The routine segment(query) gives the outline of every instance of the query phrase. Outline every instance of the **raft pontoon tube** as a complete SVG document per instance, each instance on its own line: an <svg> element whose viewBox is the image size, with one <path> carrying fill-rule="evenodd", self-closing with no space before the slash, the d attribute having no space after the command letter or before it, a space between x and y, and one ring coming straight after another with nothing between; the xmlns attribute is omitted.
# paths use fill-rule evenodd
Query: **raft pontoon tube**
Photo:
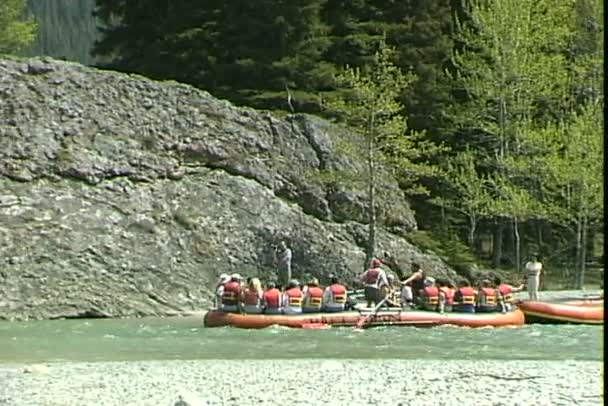
<svg viewBox="0 0 608 406"><path fill-rule="evenodd" d="M348 311L336 313L315 313L296 315L268 315L229 313L217 310L210 310L204 317L204 327L211 327L232 326L241 328L258 329L275 325L299 328L330 326L355 326L360 323L362 318L366 318L365 327L384 326L405 326L428 327L448 324L451 325L471 327L484 327L519 326L524 324L524 314L518 309L505 313L468 313L448 312L441 314L437 312L416 310L390 311L381 311L374 315L365 312L353 311Z"/></svg>
<svg viewBox="0 0 608 406"><path fill-rule="evenodd" d="M525 315L525 319L526 323L558 324L564 323L577 324L589 324L604 325L604 305L603 298L599 299L600 298L568 300L557 302L548 302L525 300L520 301L517 305Z"/></svg>

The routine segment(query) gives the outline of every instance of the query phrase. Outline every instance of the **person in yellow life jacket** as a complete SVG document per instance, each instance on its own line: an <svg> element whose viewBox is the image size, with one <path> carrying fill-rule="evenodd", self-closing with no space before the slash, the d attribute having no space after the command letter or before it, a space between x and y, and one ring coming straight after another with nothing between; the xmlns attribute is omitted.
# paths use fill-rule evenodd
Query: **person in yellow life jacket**
<svg viewBox="0 0 608 406"><path fill-rule="evenodd" d="M302 312L303 293L299 286L300 286L298 280L293 279L288 282L287 288L283 294L283 314L301 314Z"/></svg>
<svg viewBox="0 0 608 406"><path fill-rule="evenodd" d="M367 307L378 304L385 297L380 297L380 287L383 285L389 285L385 271L381 269L381 261L375 257L372 261L371 268L367 270L359 276L359 280L364 284L364 295L367 303Z"/></svg>
<svg viewBox="0 0 608 406"><path fill-rule="evenodd" d="M487 279L481 280L481 284L478 290L477 300L476 307L476 311L485 313L488 312L495 312L497 308L497 302L496 291L492 285L491 281Z"/></svg>
<svg viewBox="0 0 608 406"><path fill-rule="evenodd" d="M494 276L494 285L496 286L497 304L497 311L504 313L512 310L515 299L514 298L513 293L521 291L524 289L524 284L520 284L517 288L506 283L503 283L499 276Z"/></svg>
<svg viewBox="0 0 608 406"><path fill-rule="evenodd" d="M233 274L228 282L223 285L223 291L221 299L221 303L219 309L226 312L239 312L239 305L241 294L241 276L238 274Z"/></svg>
<svg viewBox="0 0 608 406"><path fill-rule="evenodd" d="M470 282L466 279L459 280L458 287L454 295L454 303L452 309L455 312L463 312L474 313L475 309L477 292L471 286Z"/></svg>
<svg viewBox="0 0 608 406"><path fill-rule="evenodd" d="M323 311L328 312L340 312L345 310L347 299L347 290L345 286L339 283L339 279L331 274L330 279L330 285L326 287L323 296Z"/></svg>
<svg viewBox="0 0 608 406"><path fill-rule="evenodd" d="M271 281L267 284L267 288L262 297L262 302L263 310L264 314L283 314L282 297L282 292L277 288L275 283Z"/></svg>
<svg viewBox="0 0 608 406"><path fill-rule="evenodd" d="M246 313L254 314L258 314L262 313L262 302L263 292L259 278L251 278L247 286L243 290L241 296L242 309Z"/></svg>
<svg viewBox="0 0 608 406"><path fill-rule="evenodd" d="M322 304L323 298L323 290L319 287L319 283L317 278L312 278L307 284L304 292L304 296L302 306L302 311L305 313L316 313L321 311Z"/></svg>
<svg viewBox="0 0 608 406"><path fill-rule="evenodd" d="M420 295L420 309L426 310L437 311L439 303L439 290L437 286L435 286L435 279L427 276L424 281L424 286L421 290Z"/></svg>
<svg viewBox="0 0 608 406"><path fill-rule="evenodd" d="M439 304L438 309L440 313L452 311L452 307L454 303L454 298L455 290L452 284L449 280L439 279L436 281L439 291Z"/></svg>

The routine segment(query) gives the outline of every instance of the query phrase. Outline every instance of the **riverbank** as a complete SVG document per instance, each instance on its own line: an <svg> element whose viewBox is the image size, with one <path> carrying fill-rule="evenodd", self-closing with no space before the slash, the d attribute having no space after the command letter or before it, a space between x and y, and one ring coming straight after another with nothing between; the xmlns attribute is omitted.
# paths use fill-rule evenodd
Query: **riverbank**
<svg viewBox="0 0 608 406"><path fill-rule="evenodd" d="M398 405L443 405L460 404L493 405L603 405L603 363L594 361L509 361L481 360L473 364L469 361L421 360L297 360L254 360L232 361L219 360L185 361L109 362L90 363L6 364L0 366L0 405L58 405L93 404L98 406L131 405L177 406L180 395L190 406L209 405L272 405L276 404L305 405L325 403L335 405L387 404Z"/></svg>

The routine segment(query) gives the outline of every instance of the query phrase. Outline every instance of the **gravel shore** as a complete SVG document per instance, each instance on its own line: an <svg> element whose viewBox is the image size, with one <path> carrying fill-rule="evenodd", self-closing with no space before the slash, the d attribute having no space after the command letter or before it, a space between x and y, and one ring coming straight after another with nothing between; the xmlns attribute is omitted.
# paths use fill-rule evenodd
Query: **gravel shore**
<svg viewBox="0 0 608 406"><path fill-rule="evenodd" d="M603 405L603 363L584 361L480 361L476 363L452 361L392 360L307 360L229 361L217 360L78 363L53 363L32 365L16 364L0 365L0 405L55 405L152 405L156 406L243 405L436 405L473 404L477 406L490 405ZM179 404L180 396L186 403Z"/></svg>

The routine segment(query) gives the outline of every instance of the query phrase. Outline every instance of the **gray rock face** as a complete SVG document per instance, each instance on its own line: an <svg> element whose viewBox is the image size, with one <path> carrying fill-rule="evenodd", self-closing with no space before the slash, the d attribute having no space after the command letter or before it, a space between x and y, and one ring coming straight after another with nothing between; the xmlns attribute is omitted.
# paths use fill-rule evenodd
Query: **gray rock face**
<svg viewBox="0 0 608 406"><path fill-rule="evenodd" d="M197 89L173 82L156 82L137 76L108 72L50 59L0 60L0 319L79 317L107 317L179 314L208 308L217 276L222 272L271 277L275 271L271 245L285 238L293 248L294 276L313 275L321 278L335 271L348 280L362 269L366 231L364 190L354 186L328 189L315 175L322 169L346 169L362 165L338 154L333 141L341 131L321 119L300 115L281 120L267 113L234 106ZM393 178L384 177L381 185L383 206L378 248L389 250L404 263L417 259L434 274L453 273L439 258L423 254L401 237L416 228L415 218Z"/></svg>

